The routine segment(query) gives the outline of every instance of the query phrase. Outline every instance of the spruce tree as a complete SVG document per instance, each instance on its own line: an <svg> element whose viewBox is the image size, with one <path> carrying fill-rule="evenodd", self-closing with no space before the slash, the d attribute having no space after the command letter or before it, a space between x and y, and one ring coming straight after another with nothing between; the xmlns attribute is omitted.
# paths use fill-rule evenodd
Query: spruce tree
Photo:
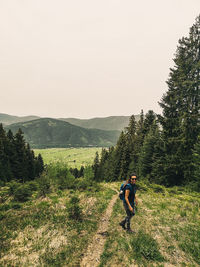
<svg viewBox="0 0 200 267"><path fill-rule="evenodd" d="M9 141L9 140L4 129L2 124L0 124L0 180L4 182L10 181L12 178L12 174L9 157L8 153Z"/></svg>
<svg viewBox="0 0 200 267"><path fill-rule="evenodd" d="M25 182L25 181L28 176L28 165L26 155L26 146L25 141L23 135L23 133L20 128L16 134L15 133L14 140L15 150L17 157L17 161L14 171L13 169L15 178L21 181Z"/></svg>
<svg viewBox="0 0 200 267"><path fill-rule="evenodd" d="M39 153L37 157L35 159L35 176L38 177L44 170L44 164L43 159L40 153Z"/></svg>
<svg viewBox="0 0 200 267"><path fill-rule="evenodd" d="M194 171L193 175L193 179L196 184L196 188L200 193L200 136L199 136L198 140L194 147L193 156Z"/></svg>
<svg viewBox="0 0 200 267"><path fill-rule="evenodd" d="M139 159L139 176L144 178L148 177L152 182L153 178L152 176L151 178L151 173L153 168L153 164L155 159L156 147L157 143L160 138L160 134L159 129L156 123L154 124L156 125L152 125L147 135L145 136L143 146L141 150L140 156Z"/></svg>
<svg viewBox="0 0 200 267"><path fill-rule="evenodd" d="M168 184L182 184L185 182L189 181L193 171L192 164L192 150L197 140L198 135L200 132L199 118L200 102L200 22L200 16L198 16L195 23L191 28L189 33L189 37L185 37L180 40L174 59L175 66L171 70L167 83L168 85L168 90L161 100L160 105L163 109L163 115L158 117L162 126L163 132L163 138L165 150L165 157L163 160L163 166L166 172L165 183Z"/></svg>
<svg viewBox="0 0 200 267"><path fill-rule="evenodd" d="M99 161L99 156L98 152L96 152L92 168L93 168L94 175L94 179L97 180L99 179L98 174L99 166L100 162Z"/></svg>

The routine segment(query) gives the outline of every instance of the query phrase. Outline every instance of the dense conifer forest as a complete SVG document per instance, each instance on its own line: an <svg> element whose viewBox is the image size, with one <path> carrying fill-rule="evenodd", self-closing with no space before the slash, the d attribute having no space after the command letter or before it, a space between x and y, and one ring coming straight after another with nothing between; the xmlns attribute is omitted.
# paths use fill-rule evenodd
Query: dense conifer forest
<svg viewBox="0 0 200 267"><path fill-rule="evenodd" d="M14 136L11 130L6 133L1 123L0 125L0 179L1 183L8 182L14 179L20 182L24 182L32 180L40 175L44 169L43 159L40 154L36 157L34 154L33 150L31 150L29 144L25 143L22 131L19 129L17 133Z"/></svg>
<svg viewBox="0 0 200 267"><path fill-rule="evenodd" d="M136 123L134 116L131 117L128 126L121 134L117 143L116 147L110 147L109 151L103 148L100 161L97 153L93 166L96 179L105 179L108 181L113 181L125 178L133 171L137 171L140 178L168 186L193 184L193 187L200 190L200 176L199 178L200 169L200 112L200 16L198 16L194 25L190 28L189 37L180 38L174 60L174 67L170 69L169 79L167 80L168 90L163 96L159 104L162 109L162 115L157 115L151 110L144 116L142 110L139 121Z"/></svg>

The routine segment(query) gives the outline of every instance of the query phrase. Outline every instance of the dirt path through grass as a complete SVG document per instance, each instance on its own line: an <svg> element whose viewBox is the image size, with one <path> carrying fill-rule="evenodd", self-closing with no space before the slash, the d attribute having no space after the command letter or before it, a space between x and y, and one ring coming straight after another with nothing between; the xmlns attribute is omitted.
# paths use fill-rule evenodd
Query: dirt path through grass
<svg viewBox="0 0 200 267"><path fill-rule="evenodd" d="M114 195L111 200L107 208L105 213L103 214L97 231L92 240L92 241L88 247L86 252L84 255L82 260L80 264L81 267L94 267L99 265L100 261L100 257L102 253L104 248L104 244L106 240L107 235L107 231L110 217L112 213L113 207L117 199L118 195Z"/></svg>

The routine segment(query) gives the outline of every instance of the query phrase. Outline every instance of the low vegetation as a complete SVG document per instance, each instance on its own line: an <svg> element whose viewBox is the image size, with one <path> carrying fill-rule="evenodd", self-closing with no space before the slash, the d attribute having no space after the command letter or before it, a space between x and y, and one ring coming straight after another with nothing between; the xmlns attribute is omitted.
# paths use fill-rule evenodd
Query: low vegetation
<svg viewBox="0 0 200 267"><path fill-rule="evenodd" d="M175 188L166 188L162 185L162 190L157 191L157 187L140 183L138 193L139 204L136 214L131 223L135 233L131 235L126 233L119 225L119 223L125 215L124 209L120 200L116 201L110 223L110 227L108 231L108 236L101 259L100 266L158 266L200 266L200 197L198 193L189 192L184 189Z"/></svg>
<svg viewBox="0 0 200 267"><path fill-rule="evenodd" d="M91 237L97 229L98 223L101 216L115 191L103 184L98 184L91 180L92 171L90 167L86 168L85 177L75 179L70 173L66 167L59 168L51 166L49 170L34 182L28 182L23 184L15 182L9 183L2 187L0 191L0 266L75 266L79 263ZM65 188L60 189L59 179L63 179L67 181Z"/></svg>
<svg viewBox="0 0 200 267"><path fill-rule="evenodd" d="M15 182L7 183L0 191L0 259L0 266L78 266L89 243L96 231L101 217L112 197L120 185L120 182L108 183L97 183L91 180L92 171L87 171L87 177L74 179L66 174L65 179L71 181L64 189L59 189L59 169L51 167L50 171L33 182L28 182L22 185ZM200 262L200 197L198 193L190 192L183 188L167 188L161 186L146 184L139 182L138 190L139 205L135 216L132 220L132 227L136 232L130 235L118 225L125 215L120 198L115 204L110 221L106 242L99 266L129 266L133 265L144 266L165 266L165 264L177 266L198 266ZM63 173L64 166L60 172Z"/></svg>

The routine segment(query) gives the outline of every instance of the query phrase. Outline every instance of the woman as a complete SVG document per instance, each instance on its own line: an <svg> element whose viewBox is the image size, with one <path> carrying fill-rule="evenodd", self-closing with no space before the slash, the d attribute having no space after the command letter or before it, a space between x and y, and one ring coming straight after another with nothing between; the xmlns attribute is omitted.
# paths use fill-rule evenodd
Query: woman
<svg viewBox="0 0 200 267"><path fill-rule="evenodd" d="M131 218L135 215L135 203L137 206L138 202L136 196L136 183L137 177L135 173L131 174L127 183L125 184L124 189L124 197L123 204L127 215L123 221L121 222L120 223L120 227L121 225L123 229L127 229L127 233L128 232L132 233L133 231L130 227L130 222Z"/></svg>

